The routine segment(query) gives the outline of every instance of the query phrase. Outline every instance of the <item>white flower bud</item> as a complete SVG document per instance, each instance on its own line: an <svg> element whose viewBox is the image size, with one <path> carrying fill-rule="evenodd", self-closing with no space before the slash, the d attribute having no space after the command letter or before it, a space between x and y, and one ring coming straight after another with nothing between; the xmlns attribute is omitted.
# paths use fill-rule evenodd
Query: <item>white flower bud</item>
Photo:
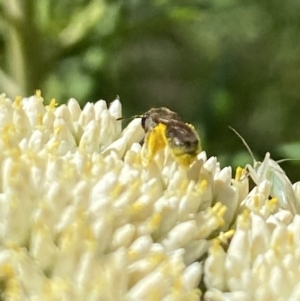
<svg viewBox="0 0 300 301"><path fill-rule="evenodd" d="M132 242L134 238L135 230L136 232L134 225L130 224L127 224L117 229L116 230L113 236L112 241L112 245L114 249L116 249L120 247L128 247Z"/></svg>
<svg viewBox="0 0 300 301"><path fill-rule="evenodd" d="M202 274L202 265L198 262L194 262L194 263L190 265L184 270L183 277L183 285L186 290L189 291L197 287L200 281Z"/></svg>
<svg viewBox="0 0 300 301"><path fill-rule="evenodd" d="M101 118L101 116L102 112L107 110L107 104L104 100L100 100L98 101L94 104L95 114L95 120L99 121Z"/></svg>
<svg viewBox="0 0 300 301"><path fill-rule="evenodd" d="M80 125L84 128L89 122L95 119L95 115L94 104L89 102L87 102L84 107L82 111L78 120Z"/></svg>
<svg viewBox="0 0 300 301"><path fill-rule="evenodd" d="M197 230L196 223L192 220L193 221L189 221L181 223L180 223L174 227L171 231L169 231L167 238L166 238L162 241L162 245L167 249L165 250L171 251L180 248L186 244L193 239Z"/></svg>

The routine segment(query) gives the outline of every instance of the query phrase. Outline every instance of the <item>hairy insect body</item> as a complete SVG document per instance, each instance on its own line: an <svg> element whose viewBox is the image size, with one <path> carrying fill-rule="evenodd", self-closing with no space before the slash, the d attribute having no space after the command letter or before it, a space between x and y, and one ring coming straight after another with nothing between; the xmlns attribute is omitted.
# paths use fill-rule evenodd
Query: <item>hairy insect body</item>
<svg viewBox="0 0 300 301"><path fill-rule="evenodd" d="M175 160L182 165L187 166L193 162L201 150L199 137L193 126L183 122L176 113L166 108L155 108L146 112L142 117L141 124L145 131L145 139L143 155L143 160L144 164L149 164L157 152L165 147L169 147L170 153Z"/></svg>

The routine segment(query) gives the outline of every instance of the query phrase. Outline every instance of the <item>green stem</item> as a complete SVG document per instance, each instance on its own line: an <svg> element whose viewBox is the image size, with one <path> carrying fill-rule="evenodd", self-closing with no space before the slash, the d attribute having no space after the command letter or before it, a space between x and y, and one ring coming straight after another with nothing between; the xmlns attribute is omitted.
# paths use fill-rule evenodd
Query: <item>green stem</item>
<svg viewBox="0 0 300 301"><path fill-rule="evenodd" d="M7 50L7 70L13 81L16 82L19 87L19 91L24 95L32 95L35 89L40 88L42 77L45 72L44 68L45 64L43 54L41 34L35 22L35 0L11 0L3 2L3 16L7 22L6 40Z"/></svg>

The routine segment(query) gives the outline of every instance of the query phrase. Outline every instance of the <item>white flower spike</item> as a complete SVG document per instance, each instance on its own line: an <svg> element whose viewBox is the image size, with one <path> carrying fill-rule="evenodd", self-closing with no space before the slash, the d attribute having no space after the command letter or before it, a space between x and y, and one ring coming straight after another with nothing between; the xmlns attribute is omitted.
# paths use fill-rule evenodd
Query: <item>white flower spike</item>
<svg viewBox="0 0 300 301"><path fill-rule="evenodd" d="M221 168L215 156L210 158L195 144L191 149L195 151L190 157L184 149L184 160L179 160L180 153L167 149L174 144L160 145L161 150L151 149L154 153L148 165L143 165L143 153L148 146L156 148L155 134L143 147L141 142L145 134L140 118L136 118L122 132L121 125L121 104L118 98L109 107L104 100L86 104L82 110L75 99L70 99L67 105L58 105L54 99L46 106L39 90L36 95L26 98L17 97L14 102L0 94L0 275L3 300L59 300L92 301L96 300L129 301L199 301L201 294L205 300L279 300L299 300L300 233L300 218L289 205L283 211L281 202L288 193L287 184L278 171L274 173L279 181L276 197L282 196L281 200L268 199L274 190L274 181L263 175L250 193L248 180L240 169L233 180L231 167ZM185 128L199 143L200 139L192 126ZM295 184L292 190L298 202L300 193L299 185ZM269 159L265 169L271 170L273 166Z"/></svg>

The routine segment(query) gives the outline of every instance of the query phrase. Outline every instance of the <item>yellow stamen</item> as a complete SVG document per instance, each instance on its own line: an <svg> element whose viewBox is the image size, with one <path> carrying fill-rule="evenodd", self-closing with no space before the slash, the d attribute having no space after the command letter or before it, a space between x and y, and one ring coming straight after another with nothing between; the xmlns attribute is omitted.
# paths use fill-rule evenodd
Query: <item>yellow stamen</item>
<svg viewBox="0 0 300 301"><path fill-rule="evenodd" d="M50 152L58 148L60 144L59 141L57 141L53 142L53 143L49 148L49 150Z"/></svg>
<svg viewBox="0 0 300 301"><path fill-rule="evenodd" d="M161 214L160 213L156 213L151 217L150 222L150 228L154 230L157 230L161 222L162 218Z"/></svg>
<svg viewBox="0 0 300 301"><path fill-rule="evenodd" d="M10 264L6 263L6 264L1 265L0 270L0 278L2 278L7 279L13 277L15 275L14 270L12 266Z"/></svg>
<svg viewBox="0 0 300 301"><path fill-rule="evenodd" d="M235 230L233 229L226 231L225 233L221 232L217 238L218 241L223 244L228 244L228 240L232 238L235 232Z"/></svg>
<svg viewBox="0 0 300 301"><path fill-rule="evenodd" d="M274 207L272 206L277 206L278 204L278 199L275 197L274 197L268 201L268 205Z"/></svg>
<svg viewBox="0 0 300 301"><path fill-rule="evenodd" d="M241 215L243 221L248 222L249 220L249 215L250 213L248 209L245 209Z"/></svg>
<svg viewBox="0 0 300 301"><path fill-rule="evenodd" d="M92 168L92 164L91 160L87 160L85 165L84 172L86 175L89 175Z"/></svg>
<svg viewBox="0 0 300 301"><path fill-rule="evenodd" d="M260 206L259 207L260 203L259 198L256 194L253 198L254 207L259 208Z"/></svg>
<svg viewBox="0 0 300 301"><path fill-rule="evenodd" d="M41 98L41 90L37 89L35 92L35 96L39 98Z"/></svg>
<svg viewBox="0 0 300 301"><path fill-rule="evenodd" d="M137 214L141 212L144 206L143 204L139 202L136 202L131 205L131 209L132 213Z"/></svg>
<svg viewBox="0 0 300 301"><path fill-rule="evenodd" d="M122 194L124 188L123 185L122 185L118 183L116 183L116 186L115 184L110 194L113 199L117 198L118 197Z"/></svg>
<svg viewBox="0 0 300 301"><path fill-rule="evenodd" d="M218 213L218 212L222 207L223 206L221 202L217 202L211 209L214 213Z"/></svg>
<svg viewBox="0 0 300 301"><path fill-rule="evenodd" d="M243 175L245 175L246 172L244 168L243 170L243 168L239 166L240 167L237 167L235 176L235 180L240 181Z"/></svg>
<svg viewBox="0 0 300 301"><path fill-rule="evenodd" d="M220 245L221 241L217 238L216 238L212 240L212 245L209 250L211 254L213 253L217 253L220 249L221 248Z"/></svg>
<svg viewBox="0 0 300 301"><path fill-rule="evenodd" d="M46 109L49 111L56 109L54 108L58 106L58 103L57 103L55 98L51 99L51 100L48 106L46 106Z"/></svg>
<svg viewBox="0 0 300 301"><path fill-rule="evenodd" d="M17 96L14 101L13 106L15 108L20 108L22 105L22 97L21 96Z"/></svg>
<svg viewBox="0 0 300 301"><path fill-rule="evenodd" d="M62 128L61 126L57 126L54 130L54 134L57 135L61 132Z"/></svg>
<svg viewBox="0 0 300 301"><path fill-rule="evenodd" d="M37 127L44 125L43 124L43 116L40 112L37 116Z"/></svg>
<svg viewBox="0 0 300 301"><path fill-rule="evenodd" d="M176 291L180 292L182 289L182 280L179 278L175 278L174 287L172 288Z"/></svg>
<svg viewBox="0 0 300 301"><path fill-rule="evenodd" d="M208 186L208 181L205 179L203 179L200 184L200 188L199 186L200 191L204 191Z"/></svg>
<svg viewBox="0 0 300 301"><path fill-rule="evenodd" d="M288 241L289 245L293 247L294 245L294 236L293 232L289 231L288 232Z"/></svg>
<svg viewBox="0 0 300 301"><path fill-rule="evenodd" d="M223 217L225 214L227 210L227 208L224 204L220 209L217 214L219 217Z"/></svg>
<svg viewBox="0 0 300 301"><path fill-rule="evenodd" d="M135 250L129 249L128 252L128 258L132 260L135 260L136 259L138 254Z"/></svg>

